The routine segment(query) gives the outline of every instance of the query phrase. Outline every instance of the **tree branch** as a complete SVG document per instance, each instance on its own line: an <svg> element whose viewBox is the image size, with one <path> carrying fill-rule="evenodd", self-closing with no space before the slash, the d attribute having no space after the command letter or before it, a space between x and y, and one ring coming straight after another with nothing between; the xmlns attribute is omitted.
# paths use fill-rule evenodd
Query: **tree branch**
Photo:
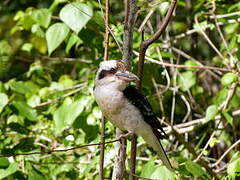
<svg viewBox="0 0 240 180"><path fill-rule="evenodd" d="M131 67L132 53L132 47L133 41L132 43L133 35L133 29L135 20L136 10L135 0L125 0L125 13L124 28L123 47L123 53L122 60L126 66L129 71L130 71ZM116 180L122 180L125 169L126 149L126 141L122 141L117 143L116 144L117 157L115 161L112 179ZM122 132L118 129L117 129L116 136L118 137L124 134ZM130 167L134 167L135 169L135 163L134 165L130 165Z"/></svg>
<svg viewBox="0 0 240 180"><path fill-rule="evenodd" d="M150 38L147 40L143 40L140 46L139 60L138 67L138 76L140 80L137 86L140 90L141 88L143 73L143 69L145 57L146 52L148 47L160 37L165 30L173 14L174 10L176 6L177 0L172 0L168 11L167 14L164 19L160 27L156 33Z"/></svg>
<svg viewBox="0 0 240 180"><path fill-rule="evenodd" d="M101 121L101 137L100 154L100 159L99 172L100 180L104 180L104 162L105 144L105 120L104 116L102 116ZM104 45L105 43L104 54L104 61L106 61L108 60L109 42L109 33L110 33L108 28L109 26L109 0L106 0L105 8L105 40Z"/></svg>

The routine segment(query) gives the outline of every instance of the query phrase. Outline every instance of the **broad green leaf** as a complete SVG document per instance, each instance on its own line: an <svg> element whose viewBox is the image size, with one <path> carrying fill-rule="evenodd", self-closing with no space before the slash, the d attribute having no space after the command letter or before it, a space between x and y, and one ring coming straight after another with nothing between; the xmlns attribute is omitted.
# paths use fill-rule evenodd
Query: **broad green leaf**
<svg viewBox="0 0 240 180"><path fill-rule="evenodd" d="M226 25L224 31L225 29L226 34L231 34L235 32L238 28L239 24L237 23L233 23L235 24L230 24Z"/></svg>
<svg viewBox="0 0 240 180"><path fill-rule="evenodd" d="M72 33L69 39L66 47L65 52L68 54L70 50L74 45L75 44L79 41L81 41L81 39L74 33Z"/></svg>
<svg viewBox="0 0 240 180"><path fill-rule="evenodd" d="M5 157L0 157L0 169L1 167L5 167L9 166L9 162L7 158Z"/></svg>
<svg viewBox="0 0 240 180"><path fill-rule="evenodd" d="M3 40L1 41L0 42L0 55L11 55L13 52L12 48L8 42L9 41Z"/></svg>
<svg viewBox="0 0 240 180"><path fill-rule="evenodd" d="M230 177L234 178L238 175L239 177L240 173L240 158L237 159L229 163L227 167L227 172Z"/></svg>
<svg viewBox="0 0 240 180"><path fill-rule="evenodd" d="M187 161L185 164L186 169L194 176L197 177L202 176L206 173L205 172L201 167L201 166L198 165L198 164L191 161Z"/></svg>
<svg viewBox="0 0 240 180"><path fill-rule="evenodd" d="M35 107L40 104L41 100L39 96L35 95L31 96L27 101L27 104L31 107Z"/></svg>
<svg viewBox="0 0 240 180"><path fill-rule="evenodd" d="M206 111L206 116L205 117L206 121L209 121L214 119L218 112L218 107L216 105L212 105L208 107Z"/></svg>
<svg viewBox="0 0 240 180"><path fill-rule="evenodd" d="M7 105L8 101L8 96L6 94L2 93L0 93L0 114L2 112L3 108Z"/></svg>
<svg viewBox="0 0 240 180"><path fill-rule="evenodd" d="M25 82L19 81L15 82L11 82L10 86L12 90L16 91L17 92L22 94L31 93L31 89L27 86Z"/></svg>
<svg viewBox="0 0 240 180"><path fill-rule="evenodd" d="M24 29L29 30L34 23L35 23L31 15L27 14L26 14L21 18L20 22Z"/></svg>
<svg viewBox="0 0 240 180"><path fill-rule="evenodd" d="M37 111L34 109L33 109L26 104L25 102L19 101L17 102L15 102L13 103L14 107L18 110L19 114L28 119L28 120L35 121L37 120Z"/></svg>
<svg viewBox="0 0 240 180"><path fill-rule="evenodd" d="M49 27L46 33L46 37L48 49L48 54L51 55L51 54L64 40L67 36L70 30L69 29L64 23L56 23Z"/></svg>
<svg viewBox="0 0 240 180"><path fill-rule="evenodd" d="M235 83L238 79L238 76L236 74L229 72L230 73L226 73L221 79L221 84L225 86L227 86L233 83L234 81Z"/></svg>
<svg viewBox="0 0 240 180"><path fill-rule="evenodd" d="M190 89L190 88L196 84L196 76L193 72L189 71L181 73L180 72L178 79L178 83L180 86L182 91L186 91Z"/></svg>
<svg viewBox="0 0 240 180"><path fill-rule="evenodd" d="M29 171L28 180L46 180L46 177L44 177L33 169L32 170L30 173Z"/></svg>
<svg viewBox="0 0 240 180"><path fill-rule="evenodd" d="M53 118L56 128L56 133L58 134L62 132L66 126L72 125L72 124L77 117L81 114L85 106L83 103L82 99L80 99L74 102L69 98L66 98L64 102L53 114Z"/></svg>
<svg viewBox="0 0 240 180"><path fill-rule="evenodd" d="M33 10L32 15L33 19L41 26L42 26L46 28L48 27L51 21L51 17L52 15L50 10L46 9L38 9L34 11Z"/></svg>
<svg viewBox="0 0 240 180"><path fill-rule="evenodd" d="M17 163L11 163L7 169L0 169L0 179L3 179L16 172L18 167Z"/></svg>
<svg viewBox="0 0 240 180"><path fill-rule="evenodd" d="M157 168L156 168L154 172L152 174L150 178L153 179L169 180L175 180L175 175L172 171L168 170L165 166L161 166Z"/></svg>
<svg viewBox="0 0 240 180"><path fill-rule="evenodd" d="M85 4L76 2L74 3L72 3L68 4L61 9L60 14L60 19L70 27L74 32L78 33L87 23L91 18L93 13L93 12L92 8Z"/></svg>
<svg viewBox="0 0 240 180"><path fill-rule="evenodd" d="M42 38L46 37L45 36L45 33L44 32L40 26L39 24L34 24L33 26L32 24L31 31L31 32Z"/></svg>
<svg viewBox="0 0 240 180"><path fill-rule="evenodd" d="M156 168L155 169L155 164L153 160L150 160L150 161L146 163L143 167L142 171L141 172L141 176L140 174L141 177L150 178Z"/></svg>

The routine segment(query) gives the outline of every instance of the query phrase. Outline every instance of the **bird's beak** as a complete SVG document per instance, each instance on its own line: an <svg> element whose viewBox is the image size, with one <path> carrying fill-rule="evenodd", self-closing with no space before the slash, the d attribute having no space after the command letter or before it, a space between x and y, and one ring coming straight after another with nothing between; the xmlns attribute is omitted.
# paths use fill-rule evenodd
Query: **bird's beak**
<svg viewBox="0 0 240 180"><path fill-rule="evenodd" d="M129 81L139 81L139 78L134 74L127 71L123 72L114 74L116 75L114 76L116 76L123 80L131 82Z"/></svg>

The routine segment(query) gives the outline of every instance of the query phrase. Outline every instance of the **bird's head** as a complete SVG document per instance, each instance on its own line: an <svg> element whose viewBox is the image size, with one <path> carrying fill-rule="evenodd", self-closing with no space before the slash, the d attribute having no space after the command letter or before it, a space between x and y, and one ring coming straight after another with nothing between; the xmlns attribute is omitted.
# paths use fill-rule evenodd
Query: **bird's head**
<svg viewBox="0 0 240 180"><path fill-rule="evenodd" d="M131 73L127 71L125 64L121 61L114 60L110 60L108 61L104 61L100 63L100 66L98 70L95 82L96 87L105 86L111 86L120 90L122 90L127 86L128 82L134 81L138 81L139 79L136 75Z"/></svg>

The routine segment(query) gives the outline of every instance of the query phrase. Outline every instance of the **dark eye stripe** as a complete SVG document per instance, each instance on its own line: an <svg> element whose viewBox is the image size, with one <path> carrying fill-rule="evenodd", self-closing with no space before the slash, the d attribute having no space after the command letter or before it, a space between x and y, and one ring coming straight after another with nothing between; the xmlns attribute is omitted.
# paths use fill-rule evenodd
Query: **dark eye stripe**
<svg viewBox="0 0 240 180"><path fill-rule="evenodd" d="M108 73L108 71L106 70L102 70L99 74L98 78L99 80L104 78Z"/></svg>
<svg viewBox="0 0 240 180"><path fill-rule="evenodd" d="M115 74L117 71L117 69L113 68L109 70L102 70L99 74L98 78L99 80L102 79L108 75L113 74Z"/></svg>

